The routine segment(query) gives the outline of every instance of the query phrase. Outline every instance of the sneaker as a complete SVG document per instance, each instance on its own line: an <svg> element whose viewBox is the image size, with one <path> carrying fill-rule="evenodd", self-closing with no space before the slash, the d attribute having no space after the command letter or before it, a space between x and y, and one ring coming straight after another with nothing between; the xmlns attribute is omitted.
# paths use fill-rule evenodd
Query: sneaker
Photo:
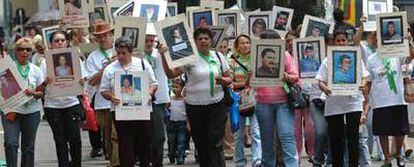
<svg viewBox="0 0 414 167"><path fill-rule="evenodd" d="M405 167L405 159L403 158L397 158L397 166L400 167Z"/></svg>
<svg viewBox="0 0 414 167"><path fill-rule="evenodd" d="M99 149L92 149L90 153L90 157L95 158L95 157L99 157L103 155L102 149L98 148Z"/></svg>

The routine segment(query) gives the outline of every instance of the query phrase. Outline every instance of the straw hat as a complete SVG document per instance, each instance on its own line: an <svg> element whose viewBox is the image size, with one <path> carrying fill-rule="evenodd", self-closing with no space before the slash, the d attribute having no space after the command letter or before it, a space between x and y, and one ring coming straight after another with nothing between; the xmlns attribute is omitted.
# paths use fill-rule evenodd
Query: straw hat
<svg viewBox="0 0 414 167"><path fill-rule="evenodd" d="M13 44L13 49L22 48L27 48L34 49L34 47L33 40L31 38L25 37L23 37L21 38L15 42L14 46Z"/></svg>
<svg viewBox="0 0 414 167"><path fill-rule="evenodd" d="M98 35L106 33L113 30L113 28L106 22L99 22L95 24L93 30L94 30L93 33L94 35Z"/></svg>

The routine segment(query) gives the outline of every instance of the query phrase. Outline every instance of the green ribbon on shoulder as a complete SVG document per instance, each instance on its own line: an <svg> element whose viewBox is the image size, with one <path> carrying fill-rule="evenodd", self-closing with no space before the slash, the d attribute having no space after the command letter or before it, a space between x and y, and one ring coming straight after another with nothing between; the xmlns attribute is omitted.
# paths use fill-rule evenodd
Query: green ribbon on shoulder
<svg viewBox="0 0 414 167"><path fill-rule="evenodd" d="M201 58L202 58L208 63L209 67L209 73L210 77L209 75L210 85L210 94L213 98L214 94L214 73L213 64L217 64L218 63L214 60L213 56L209 55L204 55L204 54L200 52L199 54Z"/></svg>

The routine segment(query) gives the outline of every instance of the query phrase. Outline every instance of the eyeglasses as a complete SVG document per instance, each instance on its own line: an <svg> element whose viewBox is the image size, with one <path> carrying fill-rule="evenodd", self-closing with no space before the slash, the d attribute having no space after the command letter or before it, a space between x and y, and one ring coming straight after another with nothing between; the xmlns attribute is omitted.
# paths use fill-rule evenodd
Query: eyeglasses
<svg viewBox="0 0 414 167"><path fill-rule="evenodd" d="M65 40L67 39L54 39L53 42L57 43L62 42L62 43L67 41Z"/></svg>
<svg viewBox="0 0 414 167"><path fill-rule="evenodd" d="M16 50L20 52L23 51L30 52L33 50L30 48L17 48Z"/></svg>
<svg viewBox="0 0 414 167"><path fill-rule="evenodd" d="M104 33L106 34L96 35L97 40L98 39L111 38L112 36L112 34L110 33Z"/></svg>

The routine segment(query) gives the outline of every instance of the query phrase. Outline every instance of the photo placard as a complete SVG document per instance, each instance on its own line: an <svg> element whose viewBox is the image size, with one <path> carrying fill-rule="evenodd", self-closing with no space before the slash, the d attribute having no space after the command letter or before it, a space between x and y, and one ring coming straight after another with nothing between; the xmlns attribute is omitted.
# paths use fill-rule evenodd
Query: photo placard
<svg viewBox="0 0 414 167"><path fill-rule="evenodd" d="M293 40L293 49L294 61L299 70L299 77L303 83L317 83L315 77L323 60L324 60L326 56L325 49L325 41L323 37L310 37L306 38L298 38Z"/></svg>
<svg viewBox="0 0 414 167"><path fill-rule="evenodd" d="M335 27L328 22L323 19L308 15L305 15L303 22L301 31L300 36L300 38L311 37L317 37L321 36L325 38L328 38L330 33L332 35L334 28Z"/></svg>
<svg viewBox="0 0 414 167"><path fill-rule="evenodd" d="M366 16L368 21L364 22L363 21L364 31L375 31L377 30L376 15L382 13L392 13L393 11L393 0L363 0L363 16Z"/></svg>
<svg viewBox="0 0 414 167"><path fill-rule="evenodd" d="M248 26L248 31L250 36L256 38L256 39L260 38L260 34L270 28L271 21L270 16L271 16L271 12L249 12L251 13L246 13L246 15Z"/></svg>
<svg viewBox="0 0 414 167"><path fill-rule="evenodd" d="M227 27L221 26L211 26L209 27L211 31L212 31L214 35L212 39L211 40L211 48L213 48L213 50L218 50L220 46L221 41L223 40L226 34L224 33L227 31Z"/></svg>
<svg viewBox="0 0 414 167"><path fill-rule="evenodd" d="M397 12L393 13L385 13L377 15L377 27L379 27L377 30L378 47L378 51L380 58L408 57L410 55L409 48L409 41L406 37L408 36L408 32L407 17L406 12Z"/></svg>
<svg viewBox="0 0 414 167"><path fill-rule="evenodd" d="M277 6L273 6L273 8L271 16L272 23L271 26L272 28L270 29L274 29L282 38L284 38L288 30L291 26L291 23L293 18L294 10L289 8L281 7Z"/></svg>
<svg viewBox="0 0 414 167"><path fill-rule="evenodd" d="M189 13L188 18L189 16L189 23L190 27L194 30L200 27L204 27L204 28L215 25L214 10L215 9L204 9L200 10L190 10Z"/></svg>
<svg viewBox="0 0 414 167"><path fill-rule="evenodd" d="M239 33L240 35L241 31L241 15L240 10L222 10L220 11L216 11L216 17L215 17L218 26L226 26L227 28L225 35L227 38L231 40L236 38Z"/></svg>
<svg viewBox="0 0 414 167"><path fill-rule="evenodd" d="M62 22L66 28L82 28L89 27L89 18L88 14L89 8L88 3L84 0L59 0L59 7L60 15L62 18Z"/></svg>
<svg viewBox="0 0 414 167"><path fill-rule="evenodd" d="M178 13L178 9L177 2L168 2L167 7L167 12L166 12L168 17L173 17L177 15Z"/></svg>
<svg viewBox="0 0 414 167"><path fill-rule="evenodd" d="M204 8L205 9L223 10L224 10L224 1L210 0L201 0L200 3L200 7Z"/></svg>
<svg viewBox="0 0 414 167"><path fill-rule="evenodd" d="M115 24L115 31L114 35L115 39L116 39L122 36L125 36L131 39L133 43L134 48L133 52L144 52L146 28L147 28L146 23L146 19L142 17L119 16L118 16L116 19Z"/></svg>
<svg viewBox="0 0 414 167"><path fill-rule="evenodd" d="M49 40L51 37L52 33L60 29L59 25L55 25L57 26L46 27L42 29L42 35L44 40L45 50L47 50L51 48L51 44Z"/></svg>

